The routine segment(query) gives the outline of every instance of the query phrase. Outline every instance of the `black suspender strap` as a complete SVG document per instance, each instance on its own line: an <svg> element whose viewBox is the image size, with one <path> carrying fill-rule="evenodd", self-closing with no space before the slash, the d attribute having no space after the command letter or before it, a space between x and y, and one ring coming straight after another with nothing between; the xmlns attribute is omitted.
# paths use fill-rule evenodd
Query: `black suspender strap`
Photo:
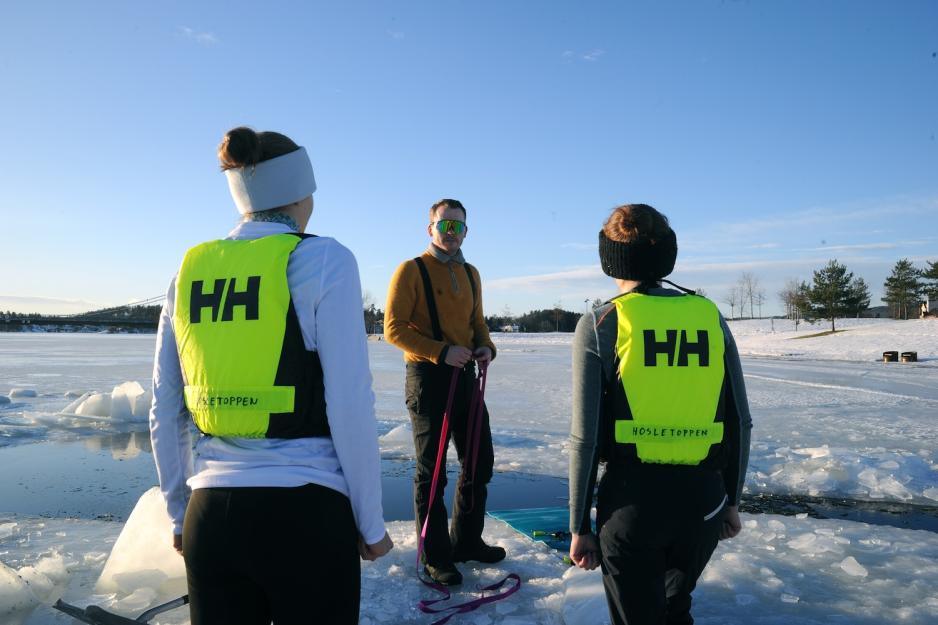
<svg viewBox="0 0 938 625"><path fill-rule="evenodd" d="M443 341L443 335L440 323L431 281L426 266L420 257L415 257L415 261L421 274L426 298L432 325L434 339L438 341Z"/></svg>
<svg viewBox="0 0 938 625"><path fill-rule="evenodd" d="M472 291L473 299L473 304L472 313L474 317L477 302L477 289L475 281L472 274L471 267L468 263L464 263L464 267L467 274L467 277Z"/></svg>

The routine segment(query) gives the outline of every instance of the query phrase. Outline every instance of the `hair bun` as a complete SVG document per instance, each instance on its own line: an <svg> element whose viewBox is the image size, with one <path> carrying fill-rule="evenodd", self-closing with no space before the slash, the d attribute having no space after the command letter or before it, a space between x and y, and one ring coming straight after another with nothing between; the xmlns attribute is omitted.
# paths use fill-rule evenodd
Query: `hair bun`
<svg viewBox="0 0 938 625"><path fill-rule="evenodd" d="M261 153L261 145L258 135L253 129L243 126L228 130L218 148L218 157L223 170L237 168L256 164L260 161Z"/></svg>
<svg viewBox="0 0 938 625"><path fill-rule="evenodd" d="M645 238L654 241L660 240L667 237L670 230L668 219L662 214L651 206L644 204L625 204L614 209L604 225L603 230L606 236L612 240L626 243Z"/></svg>

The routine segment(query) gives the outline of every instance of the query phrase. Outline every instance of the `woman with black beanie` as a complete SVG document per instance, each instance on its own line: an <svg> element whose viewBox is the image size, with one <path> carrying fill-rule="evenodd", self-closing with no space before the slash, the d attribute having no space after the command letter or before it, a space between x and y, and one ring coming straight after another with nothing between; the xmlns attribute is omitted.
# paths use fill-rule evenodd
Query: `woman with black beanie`
<svg viewBox="0 0 938 625"><path fill-rule="evenodd" d="M741 528L738 507L748 461L751 421L738 353L728 327L713 303L687 289L662 287L661 282L674 269L678 241L665 216L646 204L630 204L615 208L599 234L599 253L603 271L615 280L621 293L579 320L573 344L573 407L569 469L571 557L580 568L593 569L600 565L613 625L691 624L691 593L719 540L736 536ZM598 464L606 464L598 492L595 534L589 517Z"/></svg>

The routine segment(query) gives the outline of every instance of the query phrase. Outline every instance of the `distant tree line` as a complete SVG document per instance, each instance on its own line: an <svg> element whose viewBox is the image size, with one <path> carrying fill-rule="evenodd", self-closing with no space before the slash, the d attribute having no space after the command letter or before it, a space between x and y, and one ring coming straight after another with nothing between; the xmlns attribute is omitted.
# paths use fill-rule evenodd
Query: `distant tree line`
<svg viewBox="0 0 938 625"><path fill-rule="evenodd" d="M162 307L160 304L152 305L130 306L110 308L76 314L60 315L37 313L23 313L7 310L0 313L0 321L11 323L33 321L60 321L64 323L80 323L84 321L104 321L144 323L150 323L157 324Z"/></svg>
<svg viewBox="0 0 938 625"><path fill-rule="evenodd" d="M789 279L778 295L786 310L786 317L795 321L796 326L801 319L826 319L831 321L831 330L835 332L835 317L859 316L870 307L871 297L868 284L861 277L857 277L834 258L823 267L814 271L812 282ZM890 306L893 318L908 319L910 315L917 316L919 306L924 298L938 300L938 261L927 262L924 269L917 268L906 258L896 262L890 275L883 284L884 294L882 301Z"/></svg>
<svg viewBox="0 0 938 625"><path fill-rule="evenodd" d="M379 334L383 333L384 311L377 308L374 303L370 303L364 310L364 319L365 329L367 334Z"/></svg>
<svg viewBox="0 0 938 625"><path fill-rule="evenodd" d="M923 297L932 300L938 300L938 261L927 262L924 269L917 268L907 259L902 259L896 263L890 276L885 280L884 287L885 295L882 300L891 306L895 318L908 319L911 309L913 316L917 316L917 308Z"/></svg>
<svg viewBox="0 0 938 625"><path fill-rule="evenodd" d="M558 308L532 311L518 316L503 313L484 317L487 326L491 332L499 332L509 327L512 331L525 332L573 332L582 313L572 312ZM368 301L368 305L364 310L364 323L367 334L382 334L384 330L384 311L378 308L372 303Z"/></svg>
<svg viewBox="0 0 938 625"><path fill-rule="evenodd" d="M582 313L565 310L558 305L549 309L535 310L516 316L502 314L484 317L490 331L497 332L510 327L513 331L526 332L573 332Z"/></svg>

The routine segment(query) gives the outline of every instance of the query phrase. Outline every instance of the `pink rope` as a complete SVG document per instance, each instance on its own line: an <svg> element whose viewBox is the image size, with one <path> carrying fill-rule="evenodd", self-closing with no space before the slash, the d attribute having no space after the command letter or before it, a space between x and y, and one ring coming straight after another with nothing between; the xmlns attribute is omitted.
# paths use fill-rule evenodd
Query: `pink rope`
<svg viewBox="0 0 938 625"><path fill-rule="evenodd" d="M436 607L436 604L450 600L452 595L447 586L425 579L422 574L421 557L423 553L429 517L437 491L440 472L448 444L449 421L452 409L460 369L454 367L451 379L447 402L443 417L443 422L427 511L419 537L416 563L418 579L425 585L441 594L441 598L420 600L417 605L420 611L430 614L448 613L444 617L433 622L432 625L443 625L456 615L473 611L483 605L504 599L518 591L521 585L521 579L517 574L511 573L498 582L478 589L483 597L459 604ZM479 376L474 379L467 430L467 446L471 446L466 459L470 473L470 485L475 476L484 410L484 393L488 362L482 362L480 366ZM515 584L496 594L485 596L484 592L500 590L511 579Z"/></svg>
<svg viewBox="0 0 938 625"><path fill-rule="evenodd" d="M447 402L444 414L435 468L431 484L431 490L428 503L427 514L423 523L418 543L417 558L416 564L419 577L422 569L421 558L424 547L430 512L436 495L440 471L448 443L449 418L450 416L460 369L454 367L450 383Z"/></svg>
<svg viewBox="0 0 938 625"><path fill-rule="evenodd" d="M474 510L474 482L479 452L479 446L484 416L484 394L488 363L484 362L479 365L479 376L474 380L472 397L467 423L466 446L466 459L468 471L467 483L462 486L470 488L470 500L469 511Z"/></svg>

